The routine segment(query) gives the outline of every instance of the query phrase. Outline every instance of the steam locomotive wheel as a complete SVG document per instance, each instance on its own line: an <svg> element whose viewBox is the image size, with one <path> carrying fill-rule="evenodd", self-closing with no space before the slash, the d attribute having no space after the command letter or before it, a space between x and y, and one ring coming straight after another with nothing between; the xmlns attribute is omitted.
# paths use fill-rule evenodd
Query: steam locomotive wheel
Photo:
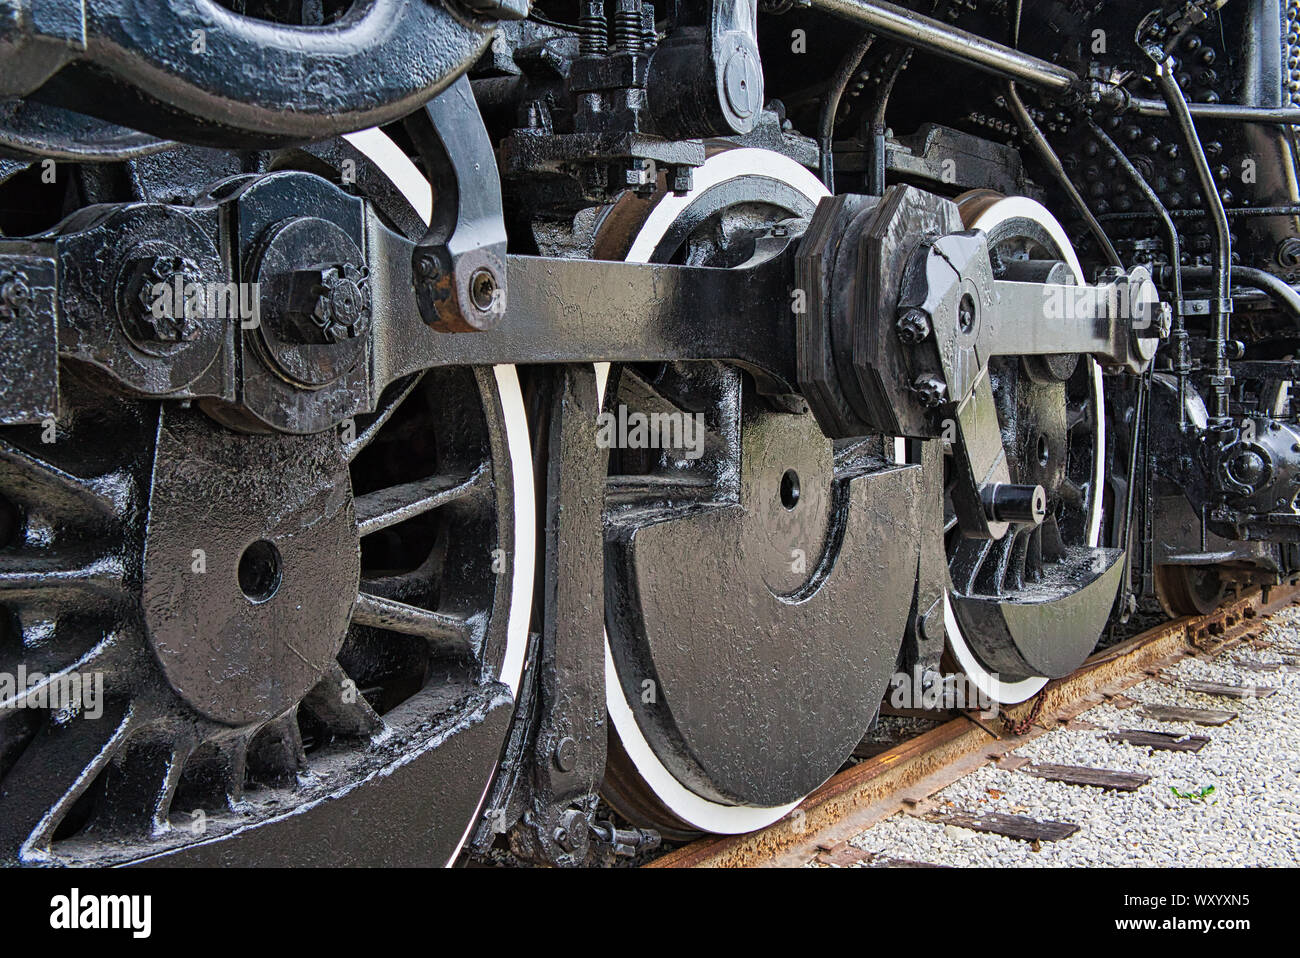
<svg viewBox="0 0 1300 958"><path fill-rule="evenodd" d="M838 769L868 727L891 673L905 624L913 568L903 573L880 559L880 529L860 478L869 463L884 463L881 439L835 445L823 436L810 413L763 398L745 373L720 363L616 366L605 378L603 409L610 416L701 414L704 426L697 458L682 449L613 449L606 495L606 693L613 734L604 797L629 819L673 834L745 832L774 822ZM662 195L651 205L628 199L608 213L596 246L610 257L731 267L749 257L753 239L788 217L808 217L826 190L807 170L784 156L763 150L731 149L714 153L696 173L694 189L686 196Z"/></svg>
<svg viewBox="0 0 1300 958"><path fill-rule="evenodd" d="M0 603L0 672L27 680L0 692L0 859L13 864L108 864L158 860L189 864L445 864L455 859L482 804L506 736L523 666L532 590L534 519L531 456L522 400L514 368L433 370L392 384L375 413L312 436L239 435L195 409L111 395L96 372L71 366L63 372L62 413L55 427L15 427L0 431ZM390 140L374 130L329 145L325 154L349 159L391 222L418 234L429 207L429 184ZM329 173L321 156L291 152L277 161Z"/></svg>
<svg viewBox="0 0 1300 958"><path fill-rule="evenodd" d="M1048 515L1040 527L1012 527L1000 541L963 538L951 502L946 505L945 531L951 586L944 602L948 650L969 679L994 702L1013 703L1031 698L1052 678L1072 672L1094 648L1112 608L1118 584L1118 566L1109 550L1099 550L1102 514L1101 491L1105 441L1103 383L1100 369L1091 358L1060 357L996 358L989 369L1012 482L1042 485L1048 494ZM1077 283L1085 282L1082 270L1062 228L1045 208L1031 200L978 191L958 199L965 225L988 232L995 273L1003 274L1019 261L1062 262Z"/></svg>
<svg viewBox="0 0 1300 958"><path fill-rule="evenodd" d="M1227 588L1218 567L1213 565L1203 566L1193 566L1162 564L1156 566L1154 574L1155 594L1162 608L1170 618L1192 615L1205 615L1217 608L1226 596Z"/></svg>

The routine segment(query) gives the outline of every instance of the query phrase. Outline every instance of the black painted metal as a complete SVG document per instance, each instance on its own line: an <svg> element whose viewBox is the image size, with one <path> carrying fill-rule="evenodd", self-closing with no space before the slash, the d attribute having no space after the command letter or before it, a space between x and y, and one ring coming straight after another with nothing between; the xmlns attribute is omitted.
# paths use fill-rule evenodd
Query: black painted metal
<svg viewBox="0 0 1300 958"><path fill-rule="evenodd" d="M595 377L592 367L565 365L547 371L551 380L544 392L551 402L546 428L547 506L544 518L544 566L541 603L543 630L536 676L540 691L538 724L530 750L531 801L514 847L527 857L555 864L583 864L588 858L598 787L603 777L608 733L604 694L604 601L601 570L602 504L606 460L596 444L597 399Z"/></svg>
<svg viewBox="0 0 1300 958"><path fill-rule="evenodd" d="M26 15L0 19L0 48L6 62L0 94L27 96L167 137L228 147L234 139L260 144L311 140L389 122L410 113L461 75L486 46L495 23L452 12L445 3L428 0L368 0L339 22L325 26L289 25L252 14L240 14L211 0L114 0L64 8L12 0L5 7Z"/></svg>
<svg viewBox="0 0 1300 958"><path fill-rule="evenodd" d="M505 269L506 233L502 210L501 186L489 138L467 77L462 76L447 91L430 101L420 113L407 121L406 127L420 153L436 198L428 231L417 244L411 261L420 313L428 324L441 332L475 332L493 328L500 322L508 305Z"/></svg>
<svg viewBox="0 0 1300 958"><path fill-rule="evenodd" d="M65 362L57 420L0 434L0 502L5 520L0 576L0 672L51 677L0 702L0 839L8 862L234 864L445 863L455 854L491 780L513 709L511 690L496 680L506 655L513 567L533 557L514 555L513 469L495 378L490 370L453 369L405 378L376 401L377 413L310 436L234 434L191 407L123 397L89 362ZM174 252L125 244L107 272L141 258L152 272L200 268L203 236L182 212L155 204L105 208L90 224L150 224L181 245ZM103 693L62 710L29 707L43 686L70 674L103 680ZM163 359L199 340L185 338L185 325L156 318L160 342L124 341L143 358ZM374 192L388 222L410 222L400 197ZM87 290L136 306L138 281ZM71 254L60 269L71 284L85 290L87 260ZM101 332L88 308L64 334ZM323 297L333 318L341 305L337 288ZM335 192L315 203L317 213L346 198ZM109 328L140 337L143 328L118 323Z"/></svg>
<svg viewBox="0 0 1300 958"><path fill-rule="evenodd" d="M1096 457L1107 458L1109 544L1123 547L1170 610L1204 608L1225 588L1296 566L1300 428L1280 386L1296 379L1292 279L1300 260L1288 218L1240 219L1295 205L1283 133L1255 125L1202 144L1192 121L1293 119L1280 85L1294 42L1279 35L1276 3L1222 15L1245 36L1243 56L1218 56L1197 31L1208 3L1185 4L1153 19L1165 107L1081 77L1142 75L1141 49L1081 60L1083 29L1132 17L1113 8L1068 22L1062 4L1043 4L1044 40L1012 31L1026 51L986 40L990 12L970 3L943 22L876 0L812 0L883 37L1042 92L1042 116L1015 107L1083 216L1114 223L1116 255L1187 282L1173 366L1135 384L1157 340L1093 300L1072 330L1043 323L1042 295L1069 279L1040 231L999 253L1002 237L964 233L950 197L969 184L1033 192L1015 145L967 132L972 124L1008 132L996 102L966 119L917 90L892 100L915 137L887 142L883 115L872 119L874 197L840 195L814 210L776 180L744 176L695 198L644 265L591 260L623 253L593 236L636 205L691 192L693 171L719 148L764 145L851 177L863 144L825 136L826 156L784 124L828 77L766 40L759 65L755 3L679 2L655 12L644 0L581 4L575 29L539 18L491 31L530 8L524 0L385 0L298 10L200 0L112 0L84 6L0 0L0 177L24 203L49 158L64 161L36 219L20 203L0 215L32 238L0 238L0 603L0 671L103 672L105 716L0 707L0 846L10 862L443 862L480 812L476 851L507 832L517 853L559 865L654 843L656 834L593 820L597 784L627 817L680 837L692 827L655 799L618 741L605 758L603 622L620 685L649 748L674 781L719 806L793 802L832 771L867 723L891 667L935 669L945 636L943 589L981 665L1010 679L1063 674L1093 646L1125 571L1118 552L1083 542ZM511 536L511 463L491 364L532 365L533 432L548 473L539 609L517 705L497 678L509 598L488 557ZM589 362L614 361L606 409L704 416L699 457L624 446L606 476ZM253 155L235 148L282 146L398 119L434 187L429 230L395 189L341 141ZM1053 153L1091 110L1109 154L1191 229L1216 230L1171 239L1172 265L1106 181L1086 143ZM254 321L153 310L158 288L258 283ZM1229 156L1264 144L1269 189L1231 203ZM1099 450L1087 353L1109 364L1111 448ZM1177 193L1177 149L1193 157L1201 197ZM1132 292L1146 273L1104 276L1100 293ZM1271 291L1272 304L1227 288L1231 275ZM1185 103L1242 89L1246 104ZM892 462L892 436L908 436L906 463ZM1230 341L1225 316L1236 306L1242 343Z"/></svg>
<svg viewBox="0 0 1300 958"><path fill-rule="evenodd" d="M707 397L705 456L692 464L667 451L622 450L607 492L607 630L623 690L641 730L662 763L688 788L715 803L771 806L799 799L831 774L862 736L893 667L906 628L918 560L916 524L924 510L920 467L891 467L879 457L880 442L853 443L838 449L820 433L811 415L771 411L733 371L709 366L671 370L650 383L628 368L610 389L606 410L688 411ZM790 495L790 474L797 476L798 497ZM872 608L869 623L854 610Z"/></svg>

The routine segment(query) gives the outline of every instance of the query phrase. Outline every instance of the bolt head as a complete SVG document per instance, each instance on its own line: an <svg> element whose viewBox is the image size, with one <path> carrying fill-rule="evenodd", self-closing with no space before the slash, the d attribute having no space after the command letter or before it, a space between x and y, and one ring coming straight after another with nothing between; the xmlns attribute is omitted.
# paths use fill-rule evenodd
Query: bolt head
<svg viewBox="0 0 1300 958"><path fill-rule="evenodd" d="M332 344L362 335L368 327L370 315L370 294L367 272L350 264L340 264L297 271L293 287L291 311L307 317L326 343Z"/></svg>
<svg viewBox="0 0 1300 958"><path fill-rule="evenodd" d="M572 771L576 765L578 750L578 745L574 738L565 735L556 745L553 756L556 767L560 770L566 772Z"/></svg>
<svg viewBox="0 0 1300 958"><path fill-rule="evenodd" d="M933 375L922 375L914 381L912 388L926 408L934 408L944 403L947 399L947 384Z"/></svg>
<svg viewBox="0 0 1300 958"><path fill-rule="evenodd" d="M437 259L431 255L426 253L418 255L414 261L414 267L417 277L426 280L437 276L440 271Z"/></svg>
<svg viewBox="0 0 1300 958"><path fill-rule="evenodd" d="M194 261L179 255L145 255L132 260L127 271L124 324L133 341L146 346L167 346L196 340L201 332L198 319L187 312L186 287L199 281L199 267Z"/></svg>
<svg viewBox="0 0 1300 958"><path fill-rule="evenodd" d="M906 344L917 344L928 338L931 332L931 326L929 317L925 311L919 308L911 308L904 311L898 320L896 328L900 339Z"/></svg>
<svg viewBox="0 0 1300 958"><path fill-rule="evenodd" d="M27 276L22 270L11 273L0 273L0 319L11 320L22 315L31 301L32 295Z"/></svg>

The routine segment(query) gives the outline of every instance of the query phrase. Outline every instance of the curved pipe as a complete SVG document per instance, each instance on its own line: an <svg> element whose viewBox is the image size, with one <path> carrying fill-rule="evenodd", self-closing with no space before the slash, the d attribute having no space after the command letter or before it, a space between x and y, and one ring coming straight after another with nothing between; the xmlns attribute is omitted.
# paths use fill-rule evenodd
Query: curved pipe
<svg viewBox="0 0 1300 958"><path fill-rule="evenodd" d="M1064 168L1059 158L1035 123L1021 99L1014 83L1007 83L1007 100L1012 113L1024 134L1070 199L1077 211L1084 220L1097 241L1105 258L1110 265L1122 269L1123 265L1109 238Z"/></svg>
<svg viewBox="0 0 1300 958"><path fill-rule="evenodd" d="M821 149L820 171L822 179L829 192L834 193L833 143L835 120L844 91L874 43L875 37L868 33L848 51L842 60L832 80L823 104L819 125L819 142Z"/></svg>
<svg viewBox="0 0 1300 958"><path fill-rule="evenodd" d="M1234 265L1230 269L1231 282L1240 286L1257 289L1266 294L1280 307L1291 315L1300 330L1300 292L1276 276L1261 269ZM1213 280L1214 272L1212 267L1183 267L1183 275L1185 280Z"/></svg>

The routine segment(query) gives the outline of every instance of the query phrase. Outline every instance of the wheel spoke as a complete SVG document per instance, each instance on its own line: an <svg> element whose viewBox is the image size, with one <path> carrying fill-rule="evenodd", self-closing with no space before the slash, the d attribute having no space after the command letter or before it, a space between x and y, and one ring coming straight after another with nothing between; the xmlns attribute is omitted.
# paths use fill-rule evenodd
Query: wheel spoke
<svg viewBox="0 0 1300 958"><path fill-rule="evenodd" d="M1064 558L1066 554L1066 548L1057 517L1049 515L1041 527L1042 533L1040 538L1042 558L1048 561L1058 561Z"/></svg>
<svg viewBox="0 0 1300 958"><path fill-rule="evenodd" d="M71 688L74 678L81 688L96 675L105 675L105 683L129 653L122 634L115 633L103 639L70 664L58 665L57 658L67 659L67 652L56 644L36 650L24 650L22 661L30 683L22 689L17 689L8 698L0 697L0 721L14 714L29 701L47 697L53 688ZM18 673L17 663L4 662L4 669L10 676ZM82 692L82 702L88 706L96 704L86 701L87 696ZM40 681L29 680L39 674ZM103 693L101 687L95 694Z"/></svg>
<svg viewBox="0 0 1300 958"><path fill-rule="evenodd" d="M382 727L382 721L340 665L334 663L322 677L320 681L305 697L302 704L330 733L347 736L363 736L372 734Z"/></svg>
<svg viewBox="0 0 1300 958"><path fill-rule="evenodd" d="M1091 405L1086 402L1070 402L1067 407L1066 421L1067 429L1071 432L1086 428L1090 430L1093 426L1093 415Z"/></svg>
<svg viewBox="0 0 1300 958"><path fill-rule="evenodd" d="M343 444L345 458L351 463L373 440L402 404L412 393L423 377L421 374L413 376L405 383L401 385L379 411L354 439Z"/></svg>
<svg viewBox="0 0 1300 958"><path fill-rule="evenodd" d="M0 785L0 848L8 861L40 859L48 856L50 843L57 827L76 801L134 732L143 726L154 714L136 704L106 703L104 715L96 719L80 717L66 723L47 722L38 733Z"/></svg>
<svg viewBox="0 0 1300 958"><path fill-rule="evenodd" d="M246 758L248 771L257 780L267 785L284 787L296 784L298 774L306 765L307 761L297 717L297 705L285 714L269 721L255 735L249 745Z"/></svg>
<svg viewBox="0 0 1300 958"><path fill-rule="evenodd" d="M486 466L482 466L469 477L436 476L391 487L359 497L354 501L360 536L369 535L485 489L489 483Z"/></svg>
<svg viewBox="0 0 1300 958"><path fill-rule="evenodd" d="M8 443L0 442L0 491L15 501L29 507L60 510L68 518L98 523L126 513L132 498L135 483L125 473L114 473L91 479L79 478Z"/></svg>
<svg viewBox="0 0 1300 958"><path fill-rule="evenodd" d="M441 650L461 654L472 653L473 645L472 627L469 622L456 616L430 611L405 603L362 592L358 597L352 616L352 624L372 627L424 638Z"/></svg>
<svg viewBox="0 0 1300 958"><path fill-rule="evenodd" d="M21 603L26 600L69 597L119 599L124 597L126 572L122 561L116 557L76 550L43 550L39 552L0 555L0 593L8 603Z"/></svg>
<svg viewBox="0 0 1300 958"><path fill-rule="evenodd" d="M169 828L168 818L186 760L196 747L198 739L191 731L179 734L170 728L166 739L155 739L143 734L130 741L108 765L104 774L104 790L93 817L86 827L87 832L117 835L157 835Z"/></svg>
<svg viewBox="0 0 1300 958"><path fill-rule="evenodd" d="M238 806L243 796L247 771L247 759L251 733L247 730L213 729L213 737L207 739L190 757L186 764L172 806L174 813L183 815L199 809L212 810L226 809L233 810Z"/></svg>

